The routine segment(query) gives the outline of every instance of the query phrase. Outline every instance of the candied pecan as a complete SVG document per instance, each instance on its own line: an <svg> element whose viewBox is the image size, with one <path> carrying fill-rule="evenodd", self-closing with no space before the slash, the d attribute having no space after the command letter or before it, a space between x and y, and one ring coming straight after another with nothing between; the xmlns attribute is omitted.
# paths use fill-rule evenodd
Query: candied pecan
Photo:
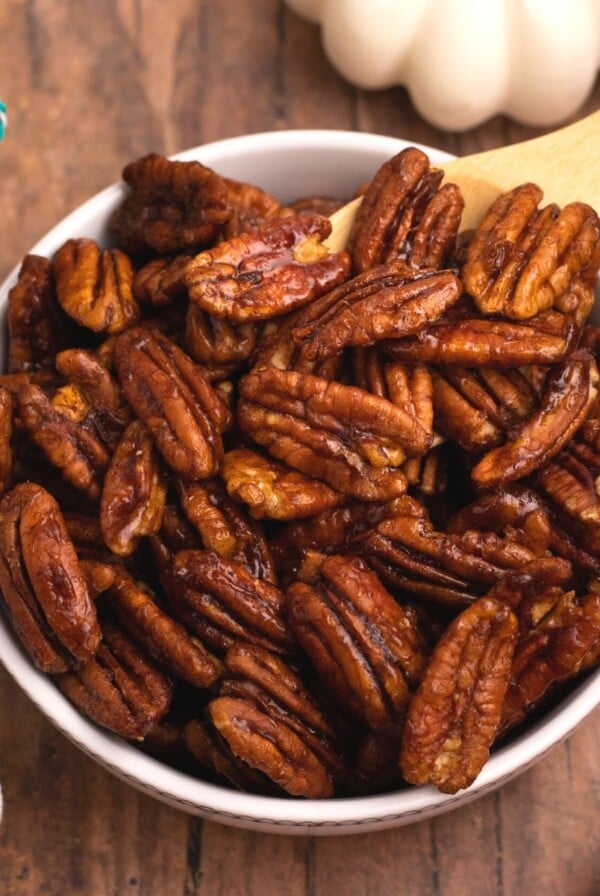
<svg viewBox="0 0 600 896"><path fill-rule="evenodd" d="M406 722L403 730L400 763L404 778L415 786L431 783L444 793L453 793L470 785L482 770L499 727L504 699L509 682L512 658L517 638L517 619L509 608L491 598L484 597L475 602L452 621L436 645L416 691L409 704Z"/></svg>
<svg viewBox="0 0 600 896"><path fill-rule="evenodd" d="M13 424L13 400L10 391L4 387L0 385L0 496L6 492L10 485L13 471L13 451L12 446Z"/></svg>
<svg viewBox="0 0 600 896"><path fill-rule="evenodd" d="M531 632L517 644L512 666L510 683L504 702L502 717L502 733L519 722L559 683L575 676L583 668L587 668L590 658L595 660L600 642L600 593L593 591L578 600L572 592L565 593L552 609Z"/></svg>
<svg viewBox="0 0 600 896"><path fill-rule="evenodd" d="M526 563L521 567L510 571L490 589L487 596L506 604L514 610L519 620L519 634L523 635L535 626L552 610L563 593L563 586L572 578L572 568L570 563L563 559L552 557L544 557Z"/></svg>
<svg viewBox="0 0 600 896"><path fill-rule="evenodd" d="M22 483L6 494L0 503L0 586L3 600L15 630L28 653L39 668L48 673L64 672L72 665L84 663L92 657L100 642L100 632L93 603L89 596L86 583L59 507L53 497L41 487L32 483Z"/></svg>
<svg viewBox="0 0 600 896"><path fill-rule="evenodd" d="M223 475L228 494L248 506L251 516L257 519L267 518L279 520L290 520L312 516L345 502L345 497L320 481L309 478L272 459L246 448L238 448L226 453L224 460Z"/></svg>
<svg viewBox="0 0 600 896"><path fill-rule="evenodd" d="M224 240L229 240L234 237L261 227L266 223L286 212L275 198L258 187L244 182L240 182L228 178L224 178L227 189L227 201L232 211L231 217L223 226L221 234ZM330 213L324 212L326 216Z"/></svg>
<svg viewBox="0 0 600 896"><path fill-rule="evenodd" d="M292 645L290 634L282 616L283 594L270 582L253 577L240 562L225 559L213 550L184 550L175 555L172 567L172 587L168 590L172 609L185 625L210 646L222 653L237 641L249 642L278 653L290 652Z"/></svg>
<svg viewBox="0 0 600 896"><path fill-rule="evenodd" d="M125 396L136 413L149 429L157 447L170 467L187 478L198 479L213 475L219 468L223 454L220 432L228 425L228 413L222 401L212 388L202 368L197 365L170 340L159 332L133 328L122 334L115 345L115 365Z"/></svg>
<svg viewBox="0 0 600 896"><path fill-rule="evenodd" d="M155 534L160 527L166 499L166 483L150 434L141 421L133 421L125 431L121 440L114 453L105 476L100 505L100 521L103 539L112 552L121 556L128 556L134 551L143 536Z"/></svg>
<svg viewBox="0 0 600 896"><path fill-rule="evenodd" d="M576 435L554 459L539 470L536 475L536 483L555 504L570 516L587 526L600 526L600 420L594 419L586 421Z"/></svg>
<svg viewBox="0 0 600 896"><path fill-rule="evenodd" d="M409 458L403 464L402 469L407 479L408 486L417 489L420 496L435 496L442 495L447 491L448 481L448 471L446 445L442 444L434 447L425 456L418 458Z"/></svg>
<svg viewBox="0 0 600 896"><path fill-rule="evenodd" d="M218 234L220 228L230 217L232 212L227 201L227 187L223 178L197 161L182 162L170 160L157 154L152 153L127 165L123 171L123 179L132 189L112 215L110 225L127 251L137 253L150 249L163 254L209 245Z"/></svg>
<svg viewBox="0 0 600 896"><path fill-rule="evenodd" d="M170 305L178 299L188 298L184 280L184 271L190 260L190 255L180 255L172 258L159 258L151 261L138 270L134 277L132 287L134 297L141 303L147 303L159 308Z"/></svg>
<svg viewBox="0 0 600 896"><path fill-rule="evenodd" d="M373 730L394 730L398 725L409 698L411 688L416 685L427 658L426 644L414 621L390 595L364 561L357 557L329 556L320 565L320 581L310 586L298 581L287 590L286 601L290 625L299 644L308 655L324 687L333 692L344 707Z"/></svg>
<svg viewBox="0 0 600 896"><path fill-rule="evenodd" d="M507 429L518 421L527 419L537 407L538 395L523 373L517 370L500 371L488 368L465 369L460 367L449 367L442 370L433 371L433 404L436 427L441 434L453 440L468 452L488 449L500 444Z"/></svg>
<svg viewBox="0 0 600 896"><path fill-rule="evenodd" d="M310 306L292 332L292 339L301 346L301 355L309 360L320 360L338 354L347 346L367 346L386 339L405 337L416 333L437 320L457 302L462 292L460 280L450 271L414 271L401 262L392 262L366 271L338 286Z"/></svg>
<svg viewBox="0 0 600 896"><path fill-rule="evenodd" d="M9 291L7 320L8 328L8 361L7 368L9 373L49 370L53 368L54 354L61 346L64 336L60 310L56 302L54 290L54 280L51 262L46 258L35 255L27 255L23 260L17 283Z"/></svg>
<svg viewBox="0 0 600 896"><path fill-rule="evenodd" d="M75 706L95 722L124 737L141 740L167 712L172 696L172 686L167 678L154 666L131 640L110 621L102 623L102 640L95 656L75 671L59 675L56 680L58 687Z"/></svg>
<svg viewBox="0 0 600 896"><path fill-rule="evenodd" d="M91 599L95 601L98 597L109 589L114 583L116 575L116 569L113 564L99 561L94 559L81 557L78 553L81 569L85 579L87 589Z"/></svg>
<svg viewBox="0 0 600 896"><path fill-rule="evenodd" d="M385 359L377 349L356 349L354 356L354 373L356 385L374 394L387 399L413 415L415 427L424 429L429 436L433 436L433 426L432 381L429 369L423 365L408 366L398 362L391 362Z"/></svg>
<svg viewBox="0 0 600 896"><path fill-rule="evenodd" d="M518 427L514 427L510 433L512 437L507 443L488 452L473 469L471 474L475 483L482 486L494 488L530 474L560 452L586 418L590 407L597 394L598 372L595 362L588 350L578 350L563 363L552 370L545 382L539 409Z"/></svg>
<svg viewBox="0 0 600 896"><path fill-rule="evenodd" d="M196 687L207 688L215 684L221 673L221 662L210 654L201 641L189 634L183 626L168 615L148 592L127 575L118 572L109 593L109 602L122 626L158 665L168 673Z"/></svg>
<svg viewBox="0 0 600 896"><path fill-rule="evenodd" d="M268 777L235 756L210 723L192 719L185 725L184 734L186 748L196 761L206 770L213 773L219 778L224 778L240 790L260 794L281 796L284 792L271 781Z"/></svg>
<svg viewBox="0 0 600 896"><path fill-rule="evenodd" d="M435 530L424 509L419 512L404 509L392 519L383 520L374 530L363 537L361 547L364 554L383 578L410 595L419 595L454 606L465 606L502 577L508 569L516 568L537 557L528 547L490 532L468 531L459 536Z"/></svg>
<svg viewBox="0 0 600 896"><path fill-rule="evenodd" d="M229 319L235 323L244 323L278 316L306 303L330 290L347 277L351 263L346 252L330 253L322 241L332 232L329 219L316 215L281 218L249 233L244 233L196 256L186 268L185 279L191 301L216 317Z"/></svg>
<svg viewBox="0 0 600 896"><path fill-rule="evenodd" d="M57 299L64 311L78 323L96 332L119 333L139 320L140 312L132 293L133 269L129 258L118 249L101 250L95 241L90 239L70 239L59 249L54 258Z"/></svg>
<svg viewBox="0 0 600 896"><path fill-rule="evenodd" d="M498 198L491 206L470 243L462 275L467 290L473 297L480 311L487 314L502 312L512 319L525 319L549 308L571 287L572 281L580 275L595 257L600 239L600 222L596 213L590 206L577 202L565 206L561 211L554 204L538 210L543 193L535 184L524 184Z"/></svg>
<svg viewBox="0 0 600 896"><path fill-rule="evenodd" d="M254 370L241 381L238 420L240 428L272 455L309 476L322 480L335 489L363 500L387 500L403 493L406 485L405 478L398 467L406 457L405 448L414 448L411 417L390 402L359 389L294 371L280 371L273 367ZM426 442L417 453L424 453L429 446Z"/></svg>
<svg viewBox="0 0 600 896"><path fill-rule="evenodd" d="M252 576L276 584L276 576L271 553L260 524L248 519L245 514L243 508L239 506L229 497L223 484L217 478L197 483L190 483L180 480L176 483L182 510L200 537L203 547L213 550L226 559L234 560L244 565Z"/></svg>
<svg viewBox="0 0 600 896"><path fill-rule="evenodd" d="M281 659L258 647L240 644L230 648L224 661L230 677L226 677L219 696L209 703L208 711L212 723L235 757L263 773L285 791L295 796L319 798L333 795L335 785L344 772L344 765L335 733L313 696L301 680Z"/></svg>
<svg viewBox="0 0 600 896"><path fill-rule="evenodd" d="M343 355L339 355L316 361L311 361L302 355L300 348L293 342L292 333L297 323L305 319L305 311L310 312L311 304L306 308L293 312L280 319L267 321L263 325L252 360L253 366L257 368L272 366L282 370L296 370L303 373L310 373L325 379L339 379L342 373L343 363Z"/></svg>
<svg viewBox="0 0 600 896"><path fill-rule="evenodd" d="M250 323L235 325L226 320L216 319L201 309L190 303L187 310L185 329L185 347L194 360L205 365L210 379L223 378L234 372L248 360L256 344L256 325Z"/></svg>
<svg viewBox="0 0 600 896"><path fill-rule="evenodd" d="M102 479L110 461L110 455L105 444L92 428L86 427L85 421L91 409L80 390L67 387L50 400L39 386L33 384L20 388L17 398L17 409L19 418L32 439L53 466L57 467L68 482L92 499L97 499L100 495Z"/></svg>
<svg viewBox="0 0 600 896"><path fill-rule="evenodd" d="M397 765L398 751L398 736L387 736L378 731L367 733L362 742L350 769L346 786L346 791L351 795L361 796L400 789L403 783L401 773Z"/></svg>
<svg viewBox="0 0 600 896"><path fill-rule="evenodd" d="M414 336L398 340L386 340L380 345L383 351L399 361L407 363L432 363L465 367L478 367L510 368L533 364L549 364L562 361L572 349L578 334L574 322L566 316L559 315L563 322L562 332L558 332L555 326L551 332L541 327L547 322L538 320L540 314L530 322L516 323L500 320L470 318L463 320L436 323Z"/></svg>
<svg viewBox="0 0 600 896"><path fill-rule="evenodd" d="M350 236L349 245L355 271L360 272L395 259L407 260L413 267L441 267L443 262L453 249L464 204L460 191L453 183L438 189L444 173L440 170L430 168L427 156L416 147L408 147L381 166L367 190L357 213Z"/></svg>

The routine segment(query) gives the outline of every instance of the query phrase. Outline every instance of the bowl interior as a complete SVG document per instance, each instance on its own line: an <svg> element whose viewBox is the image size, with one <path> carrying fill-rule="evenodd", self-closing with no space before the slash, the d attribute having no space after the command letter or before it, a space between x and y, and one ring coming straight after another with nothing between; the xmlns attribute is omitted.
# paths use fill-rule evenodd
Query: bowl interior
<svg viewBox="0 0 600 896"><path fill-rule="evenodd" d="M240 793L205 782L168 767L87 720L58 691L49 677L37 671L20 647L4 619L0 615L0 658L8 671L38 707L69 739L107 768L139 788L185 810L234 825L290 833L344 833L388 827L440 813L483 794L529 767L555 744L565 738L600 702L600 670L578 685L569 696L524 733L494 753L476 781L469 789L453 796L442 795L429 786L374 796L320 801L273 798ZM380 164L406 146L407 142L382 136L336 131L286 131L235 138L191 149L176 156L183 160L196 159L228 176L259 185L284 202L301 196L320 195L351 197L360 184L370 179ZM105 243L109 240L105 222L124 194L123 184L115 184L90 199L45 235L30 251L50 257L69 237L87 236ZM16 280L18 265L0 288L0 313L5 314L9 289ZM423 147L433 162L441 163L451 157L433 148ZM4 345L0 346L0 362L4 361Z"/></svg>

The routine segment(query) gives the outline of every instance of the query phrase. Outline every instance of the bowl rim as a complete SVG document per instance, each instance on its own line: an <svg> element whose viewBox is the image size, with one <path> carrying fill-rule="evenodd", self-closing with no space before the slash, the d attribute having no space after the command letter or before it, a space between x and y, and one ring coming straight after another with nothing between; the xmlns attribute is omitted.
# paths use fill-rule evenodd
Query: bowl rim
<svg viewBox="0 0 600 896"><path fill-rule="evenodd" d="M600 704L600 668L591 674L528 730L494 752L471 787L452 795L441 794L431 786L404 789L371 796L308 800L243 793L199 779L168 766L84 717L60 692L50 677L36 669L14 636L6 620L0 614L0 661L14 680L53 725L95 761L135 786L185 810L218 820L293 829L375 827L415 820L437 814L486 794L527 769L568 736ZM282 148L313 148L369 150L390 156L407 146L419 146L437 163L454 157L433 147L383 135L331 129L308 129L261 132L216 141L177 153L172 158L183 160L199 158L207 165L220 165L243 151L271 151ZM53 253L66 230L75 236L88 216L106 216L124 195L124 185L120 181L95 194L59 222L32 247L31 253L46 255ZM16 265L0 287L0 308L5 311L8 289L14 284L20 265Z"/></svg>

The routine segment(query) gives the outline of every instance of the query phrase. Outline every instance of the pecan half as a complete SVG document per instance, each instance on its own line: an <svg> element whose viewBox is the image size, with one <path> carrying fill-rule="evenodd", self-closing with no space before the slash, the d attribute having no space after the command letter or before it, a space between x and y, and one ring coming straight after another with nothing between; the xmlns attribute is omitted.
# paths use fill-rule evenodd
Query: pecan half
<svg viewBox="0 0 600 896"><path fill-rule="evenodd" d="M61 347L64 337L64 326L60 318L61 313L56 301L54 289L54 279L51 262L46 258L35 255L27 255L22 262L17 282L9 292L7 321L8 327L8 361L7 368L9 373L48 370L53 368L54 353Z"/></svg>
<svg viewBox="0 0 600 896"><path fill-rule="evenodd" d="M592 207L579 202L571 203L560 210L555 204L537 210L543 193L535 184L524 184L501 196L492 204L470 243L462 275L467 290L483 313L502 313L513 319L527 318L551 307L569 288L595 257L600 240L600 222Z"/></svg>
<svg viewBox="0 0 600 896"><path fill-rule="evenodd" d="M585 526L600 527L600 419L587 420L577 434L554 459L539 470L536 475L536 483L552 501L556 506Z"/></svg>
<svg viewBox="0 0 600 896"><path fill-rule="evenodd" d="M293 340L292 334L297 322L304 320L312 305L311 302L306 309L300 309L279 319L266 321L262 328L252 360L253 367L273 366L281 370L296 370L303 373L309 373L327 379L339 379L342 373L344 360L342 355L332 356L322 360L312 361L301 354L301 346L296 345Z"/></svg>
<svg viewBox="0 0 600 896"><path fill-rule="evenodd" d="M321 242L331 233L331 225L328 219L316 215L280 218L250 233L245 233L200 254L190 261L185 274L190 300L216 317L229 319L235 323L244 323L278 316L304 304L330 290L347 277L351 263L346 252L330 253Z"/></svg>
<svg viewBox="0 0 600 896"><path fill-rule="evenodd" d="M121 556L128 556L134 551L143 536L155 534L160 528L166 497L166 483L150 434L142 422L134 421L129 425L114 453L105 477L100 505L100 521L103 539L112 552Z"/></svg>
<svg viewBox="0 0 600 896"><path fill-rule="evenodd" d="M416 333L437 320L457 302L462 292L460 280L450 271L414 271L400 261L367 270L329 292L319 300L314 302L298 322L292 333L293 340L301 346L301 355L309 360L320 360L338 354L347 346L368 346L385 339L405 337Z"/></svg>
<svg viewBox="0 0 600 896"><path fill-rule="evenodd" d="M263 368L254 370L241 381L238 420L241 429L273 455L306 475L322 480L335 489L363 500L386 500L402 494L405 489L405 479L398 467L406 457L405 447L410 447L413 436L412 418L401 409L387 401L357 388L294 371L281 371L274 368ZM425 443L421 453L428 449Z"/></svg>
<svg viewBox="0 0 600 896"><path fill-rule="evenodd" d="M454 247L464 203L459 189L451 183L439 189L443 171L430 168L427 156L420 150L410 146L382 165L366 191L351 231L349 244L355 270L360 273L372 267L398 258L407 261L414 267L430 266L439 268Z"/></svg>
<svg viewBox="0 0 600 896"><path fill-rule="evenodd" d="M394 730L398 725L409 698L411 688L415 686L425 663L427 654L425 642L413 620L384 588L377 577L359 557L330 556L320 566L320 581L310 586L299 582L289 587L286 598L290 626L300 645L308 655L324 686L334 693L343 706L370 728L376 730Z"/></svg>
<svg viewBox="0 0 600 896"><path fill-rule="evenodd" d="M435 647L416 691L410 702L402 737L400 764L404 778L414 785L434 784L443 793L453 793L472 784L485 763L499 727L504 699L510 678L512 658L517 638L517 619L508 607L488 597L477 601L452 621Z"/></svg>
<svg viewBox="0 0 600 896"><path fill-rule="evenodd" d="M190 260L190 255L180 255L170 258L162 258L154 259L137 271L134 277L132 287L134 296L140 303L153 305L158 308L162 308L178 300L187 298L184 276L185 269Z"/></svg>
<svg viewBox="0 0 600 896"><path fill-rule="evenodd" d="M133 269L128 256L117 249L101 250L95 241L90 239L70 239L60 248L54 258L57 300L64 311L78 323L96 332L118 333L139 320L140 312L132 293Z"/></svg>
<svg viewBox="0 0 600 896"><path fill-rule="evenodd" d="M102 640L95 657L84 664L76 671L59 675L56 680L58 687L76 707L95 722L124 737L141 740L168 711L172 695L172 686L167 678L150 662L136 645L111 622L107 621L102 624Z"/></svg>
<svg viewBox="0 0 600 896"><path fill-rule="evenodd" d="M200 537L203 547L213 550L226 559L231 559L243 564L252 576L276 584L276 576L271 553L260 524L248 519L241 507L231 500L221 482L215 478L198 483L189 483L179 480L177 486L182 510Z"/></svg>
<svg viewBox="0 0 600 896"><path fill-rule="evenodd" d="M213 475L218 470L222 460L223 450L220 433L228 423L228 413L222 401L212 388L201 367L197 365L169 339L156 331L133 328L120 335L115 346L115 365L125 396L139 418L145 423L167 464L186 478L201 479Z"/></svg>
<svg viewBox="0 0 600 896"><path fill-rule="evenodd" d="M225 661L228 676L221 687L221 695L209 703L208 712L213 725L236 757L266 775L285 791L295 796L321 798L333 795L335 784L345 771L335 733L313 696L296 674L279 658L262 649L245 645L236 645L228 651Z"/></svg>
<svg viewBox="0 0 600 896"><path fill-rule="evenodd" d="M100 635L95 608L89 596L85 580L58 504L48 492L33 483L22 483L5 495L0 503L0 586L3 600L15 630L28 653L39 668L48 673L64 672L71 665L82 664L91 658L98 647Z"/></svg>
<svg viewBox="0 0 600 896"><path fill-rule="evenodd" d="M255 347L257 334L255 325L250 323L235 326L228 321L216 319L198 307L190 303L186 314L185 335L185 347L192 358L206 366L210 379L221 379L234 372L247 361Z"/></svg>
<svg viewBox="0 0 600 896"><path fill-rule="evenodd" d="M531 473L560 452L584 421L597 394L598 372L595 362L588 350L579 350L571 355L564 363L551 371L544 385L539 409L517 428L512 430L509 442L488 452L472 470L472 478L478 485L493 488L521 478Z"/></svg>
<svg viewBox="0 0 600 896"><path fill-rule="evenodd" d="M305 476L276 461L247 448L237 448L227 453L224 460L223 477L230 496L246 504L251 515L257 519L291 520L312 516L344 503L345 497L320 481Z"/></svg>
<svg viewBox="0 0 600 896"><path fill-rule="evenodd" d="M293 644L282 614L283 594L269 582L253 577L241 563L223 558L214 551L191 551L179 552L174 558L172 570L172 586L169 597L172 609L185 625L215 650L223 652L237 641L244 641L278 653L289 653Z"/></svg>
<svg viewBox="0 0 600 896"><path fill-rule="evenodd" d="M272 196L256 186L224 177L227 188L227 201L232 211L231 217L222 228L222 239L228 240L243 233L247 233L260 227L285 212L280 203ZM329 212L319 212L327 216Z"/></svg>
<svg viewBox="0 0 600 896"><path fill-rule="evenodd" d="M235 756L210 722L204 722L193 718L185 726L184 732L185 746L194 759L207 771L213 773L218 780L226 780L242 791L268 795L283 795L283 791L272 782L268 777Z"/></svg>
<svg viewBox="0 0 600 896"><path fill-rule="evenodd" d="M127 251L137 253L150 249L163 254L209 245L216 237L220 228L231 216L231 210L227 201L227 187L223 178L197 161L184 162L171 160L153 153L128 164L123 171L123 178L132 190L111 217L110 225Z"/></svg>
<svg viewBox="0 0 600 896"><path fill-rule="evenodd" d="M209 653L201 641L189 634L183 626L168 615L148 592L127 575L118 572L109 593L109 603L123 627L156 663L169 674L199 688L209 688L219 679L222 669L220 661Z"/></svg>

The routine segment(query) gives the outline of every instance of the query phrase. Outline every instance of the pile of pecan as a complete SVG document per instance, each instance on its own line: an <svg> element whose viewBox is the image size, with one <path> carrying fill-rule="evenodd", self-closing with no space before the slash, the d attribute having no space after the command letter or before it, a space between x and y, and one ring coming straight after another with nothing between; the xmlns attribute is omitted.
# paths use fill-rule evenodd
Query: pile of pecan
<svg viewBox="0 0 600 896"><path fill-rule="evenodd" d="M172 765L253 792L314 798L364 794L429 783L450 794L473 783L496 743L565 692L564 683L600 663L600 413L597 360L600 331L588 324L600 258L600 221L585 203L543 207L540 188L526 183L496 200L475 232L459 233L463 199L418 149L408 149L383 165L365 192L346 252L329 250L330 214L342 200L304 198L285 208L259 188L223 177L200 164L149 155L124 168L129 193L112 217L113 248L102 248L90 239L71 239L50 259L28 255L9 299L7 372L0 376L0 582L2 607L33 662L90 718Z"/></svg>

